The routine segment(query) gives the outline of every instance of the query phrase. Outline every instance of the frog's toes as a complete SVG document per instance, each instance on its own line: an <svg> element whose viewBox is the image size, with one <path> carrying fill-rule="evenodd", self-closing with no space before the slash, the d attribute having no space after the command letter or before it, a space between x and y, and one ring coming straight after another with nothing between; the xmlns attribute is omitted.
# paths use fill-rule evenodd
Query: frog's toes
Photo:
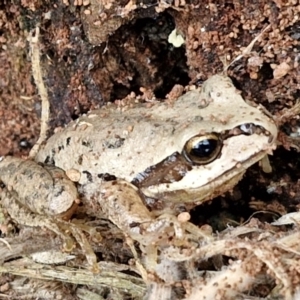
<svg viewBox="0 0 300 300"><path fill-rule="evenodd" d="M97 273L99 270L97 263L97 258L90 244L85 235L79 226L76 224L69 223L62 220L58 220L60 221L57 221L59 226L64 229L65 232L69 232L72 234L76 241L80 246L87 260L87 261L93 272ZM71 250L75 247L75 243L70 243L69 245L65 245L69 248L68 249L72 248ZM66 249L63 250L67 251Z"/></svg>
<svg viewBox="0 0 300 300"><path fill-rule="evenodd" d="M152 233L156 233L156 236L159 236L158 240L162 238L160 237L170 238L170 236L174 236L178 240L182 240L191 239L197 241L200 239L206 239L206 240L211 238L211 231L201 229L195 225L189 222L190 217L188 213L183 213L177 216L169 214L164 214L160 216L148 225L147 230L148 234Z"/></svg>
<svg viewBox="0 0 300 300"><path fill-rule="evenodd" d="M43 224L43 226L59 235L63 240L63 246L62 251L70 253L76 248L76 243L78 243L92 271L96 273L100 271L97 264L97 258L91 246L81 228L76 225L59 219L55 220L51 220L47 219L49 220Z"/></svg>

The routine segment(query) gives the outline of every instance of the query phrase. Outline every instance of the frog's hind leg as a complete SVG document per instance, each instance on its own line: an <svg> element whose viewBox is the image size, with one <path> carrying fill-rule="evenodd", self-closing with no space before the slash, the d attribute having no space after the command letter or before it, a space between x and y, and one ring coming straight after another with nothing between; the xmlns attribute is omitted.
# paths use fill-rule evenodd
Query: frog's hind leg
<svg viewBox="0 0 300 300"><path fill-rule="evenodd" d="M17 200L11 195L7 189L3 189L0 195L1 202L3 209L4 207L12 219L16 222L25 226L34 227L45 227L63 238L65 244L63 249L66 251L71 251L74 247L75 243L73 239L62 231L51 219L44 216L41 216L31 212L30 210L23 206L19 204Z"/></svg>
<svg viewBox="0 0 300 300"><path fill-rule="evenodd" d="M45 227L55 233L62 238L64 242L63 251L70 252L75 248L77 241L81 248L84 253L89 264L91 265L94 272L98 272L97 260L96 256L91 246L87 240L81 229L77 227L77 225L61 220L55 220L52 218L43 216L33 213L25 207L19 204L7 189L3 189L3 190L0 194L1 204L7 211L11 218L21 225L32 227ZM71 233L75 239L68 235L67 232Z"/></svg>

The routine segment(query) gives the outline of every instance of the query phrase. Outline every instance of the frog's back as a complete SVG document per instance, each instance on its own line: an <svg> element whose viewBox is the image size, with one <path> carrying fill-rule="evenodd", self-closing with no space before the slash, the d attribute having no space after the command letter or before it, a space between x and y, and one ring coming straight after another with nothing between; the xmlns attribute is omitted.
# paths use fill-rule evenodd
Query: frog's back
<svg viewBox="0 0 300 300"><path fill-rule="evenodd" d="M157 102L152 104L130 104L124 107L119 107L112 105L90 113L69 124L66 128L51 137L37 155L36 161L55 165L65 170L76 169L82 174L88 174L81 180L88 180L90 174L100 176L105 173L130 181L148 168L155 165L176 152L181 153L186 142L193 137L199 135L204 135L211 132L218 133L229 131L244 124L256 125L271 136L269 144L274 142L277 134L276 124L266 115L262 111L247 104L236 90L229 78L219 75L214 75L203 84L202 91L196 90L188 92L171 104ZM243 146L237 145L236 153L243 152ZM259 147L258 152L266 147L264 142Z"/></svg>
<svg viewBox="0 0 300 300"><path fill-rule="evenodd" d="M65 170L75 169L83 173L95 175L110 174L130 181L139 173L143 171L148 167L157 163L169 155L177 151L177 147L176 143L172 143L172 136L175 134L178 123L172 114L172 109L170 109L170 118L167 113L161 115L159 112L167 111L168 107L161 103L156 103L154 109L139 105L133 108L125 110L106 108L94 111L72 122L64 129L50 137L43 148L39 152L36 157L36 161L55 165Z"/></svg>

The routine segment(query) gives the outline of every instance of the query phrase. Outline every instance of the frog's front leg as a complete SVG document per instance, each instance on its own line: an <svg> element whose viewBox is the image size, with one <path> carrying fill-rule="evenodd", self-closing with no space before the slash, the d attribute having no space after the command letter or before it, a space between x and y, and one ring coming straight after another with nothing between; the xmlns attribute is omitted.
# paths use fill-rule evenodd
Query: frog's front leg
<svg viewBox="0 0 300 300"><path fill-rule="evenodd" d="M178 261L188 259L182 252L182 248L192 247L190 240L197 241L204 236L200 229L188 222L181 222L175 215L165 214L155 218L143 203L141 196L137 187L124 180L113 180L111 181L102 181L99 185L99 193L97 197L92 197L97 199L104 215L123 231L124 234L139 242L142 252L143 250L148 254L147 248L151 252L149 248L157 247L162 251L171 247L178 250L178 257L175 250L172 251L168 250L168 253L173 253L173 257L169 258ZM88 185L80 187L83 193L89 189Z"/></svg>

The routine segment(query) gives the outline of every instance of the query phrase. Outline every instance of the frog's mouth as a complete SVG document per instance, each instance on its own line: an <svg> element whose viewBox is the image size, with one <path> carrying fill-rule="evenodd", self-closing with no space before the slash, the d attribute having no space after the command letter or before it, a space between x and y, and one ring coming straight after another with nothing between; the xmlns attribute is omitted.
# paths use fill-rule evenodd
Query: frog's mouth
<svg viewBox="0 0 300 300"><path fill-rule="evenodd" d="M228 170L217 177L198 188L182 189L175 189L172 191L166 191L160 187L165 184L159 184L156 186L140 187L140 193L142 198L149 209L155 214L160 215L163 213L189 211L193 208L217 197L232 189L242 178L248 167L261 160L267 153L260 152L251 157L240 167L235 167Z"/></svg>

